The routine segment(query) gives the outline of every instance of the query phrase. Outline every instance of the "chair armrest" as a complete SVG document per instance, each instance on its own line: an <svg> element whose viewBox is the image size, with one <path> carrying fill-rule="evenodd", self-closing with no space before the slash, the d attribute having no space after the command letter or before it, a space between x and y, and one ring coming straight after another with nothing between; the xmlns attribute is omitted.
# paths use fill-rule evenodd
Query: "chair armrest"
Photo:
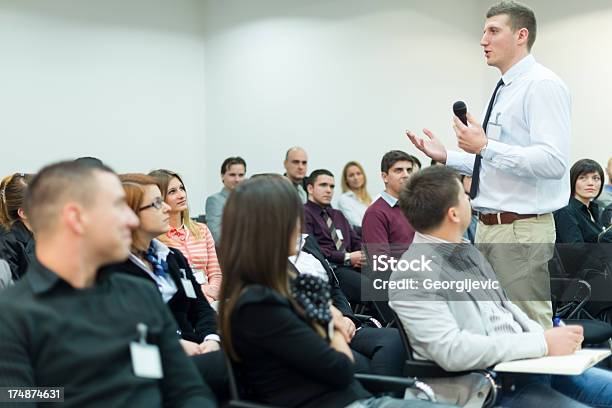
<svg viewBox="0 0 612 408"><path fill-rule="evenodd" d="M380 389L384 389L385 392L404 392L406 388L416 388L426 396L429 401L434 402L436 401L433 389L423 382L414 378L397 377L365 374L356 373L355 378L365 387L374 385Z"/></svg>

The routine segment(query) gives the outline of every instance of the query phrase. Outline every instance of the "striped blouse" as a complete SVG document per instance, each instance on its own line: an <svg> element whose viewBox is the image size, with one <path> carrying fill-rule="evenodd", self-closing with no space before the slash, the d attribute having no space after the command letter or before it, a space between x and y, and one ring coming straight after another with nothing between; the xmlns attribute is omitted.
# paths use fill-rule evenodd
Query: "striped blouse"
<svg viewBox="0 0 612 408"><path fill-rule="evenodd" d="M189 230L184 225L179 229L171 227L167 234L159 238L168 246L178 249L188 260L193 271L194 276L200 285L203 293L210 302L218 300L222 279L222 275L215 248L215 242L209 229L205 224L195 223L200 230L202 238L198 240L195 239Z"/></svg>

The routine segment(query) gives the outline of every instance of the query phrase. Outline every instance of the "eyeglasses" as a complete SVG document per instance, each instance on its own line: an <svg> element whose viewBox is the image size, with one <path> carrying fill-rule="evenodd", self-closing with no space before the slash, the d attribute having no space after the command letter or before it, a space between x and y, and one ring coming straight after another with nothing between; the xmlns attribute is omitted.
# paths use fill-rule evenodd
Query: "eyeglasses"
<svg viewBox="0 0 612 408"><path fill-rule="evenodd" d="M139 211L141 211L145 210L149 208L161 209L164 203L164 201L162 197L157 197L154 201L154 202L148 205L139 208Z"/></svg>

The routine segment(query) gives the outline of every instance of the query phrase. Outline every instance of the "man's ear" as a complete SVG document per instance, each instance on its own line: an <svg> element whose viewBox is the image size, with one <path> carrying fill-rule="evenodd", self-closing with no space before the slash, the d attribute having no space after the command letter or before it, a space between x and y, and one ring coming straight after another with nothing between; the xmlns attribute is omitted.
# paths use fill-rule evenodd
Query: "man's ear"
<svg viewBox="0 0 612 408"><path fill-rule="evenodd" d="M82 235L85 230L83 219L83 210L81 206L76 203L67 203L64 207L62 211L62 219L64 223L71 231L77 235Z"/></svg>
<svg viewBox="0 0 612 408"><path fill-rule="evenodd" d="M458 223L460 222L460 218L459 213L457 207L453 207L450 207L447 212L447 216L450 221L454 223Z"/></svg>
<svg viewBox="0 0 612 408"><path fill-rule="evenodd" d="M522 28L518 30L518 32L517 41L519 45L527 44L529 36L529 32L527 28Z"/></svg>
<svg viewBox="0 0 612 408"><path fill-rule="evenodd" d="M308 184L306 185L307 191L307 193L310 195L312 195L314 190L314 185L312 184Z"/></svg>
<svg viewBox="0 0 612 408"><path fill-rule="evenodd" d="M388 173L386 172L381 172L381 177L384 183L387 184L388 180Z"/></svg>

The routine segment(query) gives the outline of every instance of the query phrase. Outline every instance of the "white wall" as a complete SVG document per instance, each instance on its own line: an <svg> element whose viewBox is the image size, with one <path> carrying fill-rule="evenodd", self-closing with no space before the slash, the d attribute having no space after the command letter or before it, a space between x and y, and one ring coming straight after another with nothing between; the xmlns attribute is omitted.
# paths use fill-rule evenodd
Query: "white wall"
<svg viewBox="0 0 612 408"><path fill-rule="evenodd" d="M345 162L355 159L363 163L370 178L370 190L376 192L383 187L379 177L380 159L390 149L405 149L414 152L404 134L405 129L419 130L426 125L450 141L451 105L457 98L471 101L474 109L482 110L480 49L474 45L480 32L477 3L468 3L456 11L454 1L423 2L351 0L315 1L260 0L256 2L230 1L208 1L206 18L207 139L207 178L209 185L218 179L218 166L225 156L242 154L248 164L248 172L281 171L285 152L292 145L302 145L309 153L309 170L324 167L339 175Z"/></svg>
<svg viewBox="0 0 612 408"><path fill-rule="evenodd" d="M201 1L197 0L137 0L125 1L115 0L93 1L57 0L47 1L1 0L0 5L0 113L0 135L3 154L0 159L0 175L18 171L35 171L43 165L55 160L90 155L99 157L120 172L148 171L157 167L171 168L185 174L194 199L204 194L204 186L198 177L203 171L203 153L205 149L204 62L204 44Z"/></svg>
<svg viewBox="0 0 612 408"><path fill-rule="evenodd" d="M608 160L612 155L612 66L612 3L608 0L591 0L585 1L563 0L552 1L544 0L527 0L526 3L533 7L539 22L539 32L533 52L538 60L552 69L567 83L572 95L572 122L573 126L572 143L572 163L579 159L588 158L596 160L605 168Z"/></svg>
<svg viewBox="0 0 612 408"><path fill-rule="evenodd" d="M380 190L379 161L384 152L397 147L414 153L404 136L404 130L431 127L450 147L455 143L450 124L450 107L455 100L464 99L472 112L481 113L500 74L485 64L479 43L485 12L491 2L483 0L456 1L356 0L143 0L119 1L63 0L0 0L0 101L1 175L20 170L33 171L52 160L88 155L99 156L121 172L166 167L182 172L189 188L193 213L203 212L203 197L220 189L218 172L221 161L229 155L241 155L247 160L249 173L282 170L283 154L288 147L300 143L310 152L310 170L324 166L339 174L345 161L356 159L365 164L373 194ZM540 25L534 56L565 79L573 95L573 159L592 157L604 164L612 150L610 119L612 86L611 72L612 4L609 0L524 0L535 9Z"/></svg>

